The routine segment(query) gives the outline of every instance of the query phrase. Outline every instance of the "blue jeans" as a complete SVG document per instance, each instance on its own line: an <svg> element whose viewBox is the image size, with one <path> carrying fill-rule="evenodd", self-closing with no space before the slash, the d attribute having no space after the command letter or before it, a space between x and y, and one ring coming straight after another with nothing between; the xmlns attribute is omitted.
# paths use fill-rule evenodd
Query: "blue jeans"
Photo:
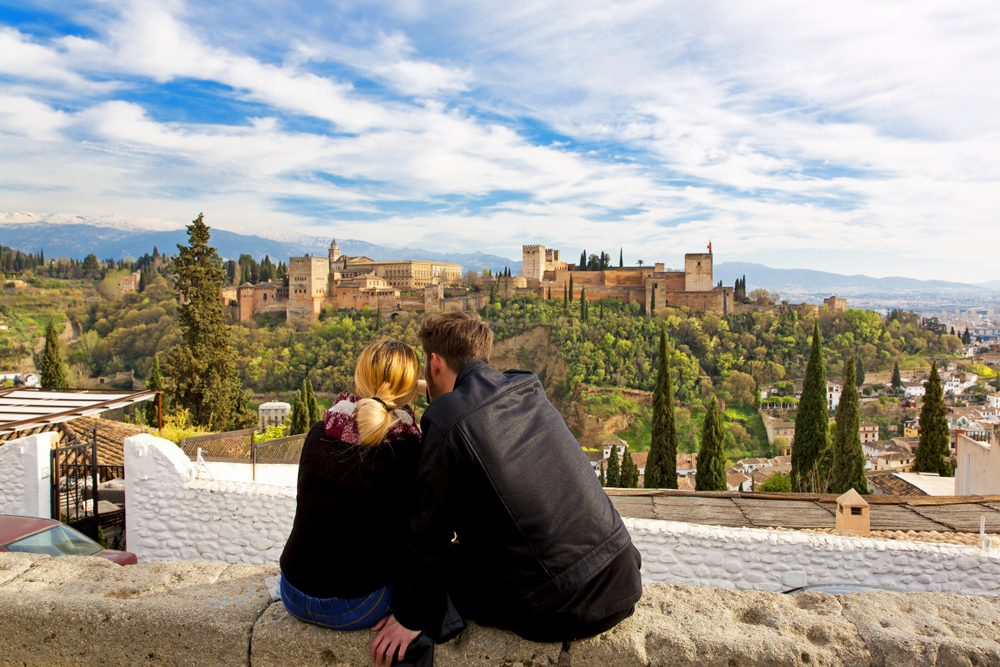
<svg viewBox="0 0 1000 667"><path fill-rule="evenodd" d="M327 628L343 631L367 629L389 614L393 596L393 588L391 584L381 588L361 598L353 599L331 598L315 598L305 594L295 588L282 576L280 582L280 591L282 600L288 612L298 620Z"/></svg>

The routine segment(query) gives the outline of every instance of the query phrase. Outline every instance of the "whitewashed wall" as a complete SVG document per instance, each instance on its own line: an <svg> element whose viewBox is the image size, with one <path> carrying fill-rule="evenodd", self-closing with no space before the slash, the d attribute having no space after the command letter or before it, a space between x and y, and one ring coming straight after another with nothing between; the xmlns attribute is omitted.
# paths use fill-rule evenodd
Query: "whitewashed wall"
<svg viewBox="0 0 1000 667"><path fill-rule="evenodd" d="M758 529L716 527L655 520L624 519L642 556L644 581L774 591L824 583L851 583L911 591L948 592L983 595L1000 595L1000 548L989 555L977 548L906 541L865 539ZM195 467L176 445L145 433L125 440L128 546L142 560L202 560L233 563L277 563L294 518L295 487L195 479Z"/></svg>
<svg viewBox="0 0 1000 667"><path fill-rule="evenodd" d="M250 564L277 563L291 527L294 516L296 489L288 486L196 479L196 469L187 456L173 443L148 434L142 434L125 439L127 547L143 562L165 560L192 560Z"/></svg>
<svg viewBox="0 0 1000 667"><path fill-rule="evenodd" d="M626 519L634 543L643 556L643 580L664 583L775 591L817 584L852 584L918 592L946 592L990 596L1000 595L1000 548L989 554L978 548L911 541L857 538L756 529L719 527L655 520Z"/></svg>
<svg viewBox="0 0 1000 667"><path fill-rule="evenodd" d="M279 486L297 486L298 464L258 464L254 467L251 463L208 461L206 466L214 479L227 481L264 483Z"/></svg>
<svg viewBox="0 0 1000 667"><path fill-rule="evenodd" d="M51 434L41 434L10 441L0 444L0 514L6 514L50 518L50 458Z"/></svg>

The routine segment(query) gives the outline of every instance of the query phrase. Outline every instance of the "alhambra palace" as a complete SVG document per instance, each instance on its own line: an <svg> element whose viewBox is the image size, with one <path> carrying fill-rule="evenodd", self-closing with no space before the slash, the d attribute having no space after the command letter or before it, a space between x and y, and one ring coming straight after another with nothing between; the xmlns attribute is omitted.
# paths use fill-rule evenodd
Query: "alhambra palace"
<svg viewBox="0 0 1000 667"><path fill-rule="evenodd" d="M303 326L317 320L324 307L359 310L367 305L371 310L389 314L401 311L450 311L478 309L488 304L488 290L463 285L463 267L453 263L413 260L377 261L367 257L352 257L341 254L339 246L334 239L326 256L291 257L289 261L287 281L273 281L223 288L221 298L235 320L248 322L261 313L285 313L288 326ZM537 245L524 245L522 249L522 275L483 278L497 283L498 292L504 299L529 296L561 298L564 290L572 289L574 301L583 294L588 301L611 297L621 298L625 302L638 302L649 315L654 309L670 306L686 306L694 310L728 314L734 308L734 290L713 282L713 256L711 252L685 255L684 270L668 270L663 263L644 266L588 270L560 261L560 251Z"/></svg>

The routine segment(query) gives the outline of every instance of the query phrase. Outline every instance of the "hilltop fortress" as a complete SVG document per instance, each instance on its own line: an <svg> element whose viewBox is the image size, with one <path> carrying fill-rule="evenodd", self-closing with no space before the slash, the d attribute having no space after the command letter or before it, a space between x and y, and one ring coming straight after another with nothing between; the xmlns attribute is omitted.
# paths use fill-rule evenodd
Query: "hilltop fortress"
<svg viewBox="0 0 1000 667"><path fill-rule="evenodd" d="M461 286L462 266L452 263L415 260L377 261L367 257L351 257L341 254L339 246L334 239L326 256L306 256L289 258L287 281L271 281L223 288L221 298L234 319L247 323L261 313L286 313L288 326L303 326L317 320L324 307L359 310L365 307L385 313L396 311L467 310L480 308L488 304L487 290L456 296L445 295L444 286ZM557 297L565 289L572 289L574 301L584 293L588 301L611 297L638 302L649 316L656 309L671 306L686 306L694 310L729 314L734 308L734 288L713 284L713 256L711 252L685 255L684 270L667 270L664 264L588 270L560 261L560 251L537 245L523 245L521 275L490 278L495 281L503 298L520 296Z"/></svg>
<svg viewBox="0 0 1000 667"><path fill-rule="evenodd" d="M657 309L669 306L686 306L694 310L715 312L724 315L731 313L734 305L734 288L713 284L713 256L710 243L708 253L685 254L684 270L667 270L664 263L656 263L651 267L644 266L608 268L601 270L583 270L575 265L560 261L560 251L537 245L522 245L522 276L510 279L516 281L513 288L528 290L546 299L550 289L554 298L572 283L572 298L577 300L585 288L587 300L599 300L606 297L620 297L626 302L637 301L648 315Z"/></svg>
<svg viewBox="0 0 1000 667"><path fill-rule="evenodd" d="M303 326L315 321L326 306L342 309L361 310L364 306L383 312L406 310L465 310L479 308L486 304L488 297L479 295L455 298L445 298L443 286L458 285L462 277L462 266L452 263L411 260L377 261L367 257L351 257L341 254L339 246L334 238L326 257L316 256L293 257L289 259L287 281L270 281L253 285L247 282L238 287L229 287L222 290L222 303L229 308L234 318L247 323L260 313L285 312L289 326Z"/></svg>

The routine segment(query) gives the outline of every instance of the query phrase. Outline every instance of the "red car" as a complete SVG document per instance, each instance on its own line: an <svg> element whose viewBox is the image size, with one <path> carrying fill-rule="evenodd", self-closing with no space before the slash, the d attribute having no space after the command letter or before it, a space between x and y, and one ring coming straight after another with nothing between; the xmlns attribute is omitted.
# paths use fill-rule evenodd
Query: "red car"
<svg viewBox="0 0 1000 667"><path fill-rule="evenodd" d="M105 558L119 565L137 564L137 558L135 554L125 551L105 550L96 542L69 526L50 519L5 515L0 515L0 552L19 552L43 554L56 557L69 555L74 556L96 556Z"/></svg>

